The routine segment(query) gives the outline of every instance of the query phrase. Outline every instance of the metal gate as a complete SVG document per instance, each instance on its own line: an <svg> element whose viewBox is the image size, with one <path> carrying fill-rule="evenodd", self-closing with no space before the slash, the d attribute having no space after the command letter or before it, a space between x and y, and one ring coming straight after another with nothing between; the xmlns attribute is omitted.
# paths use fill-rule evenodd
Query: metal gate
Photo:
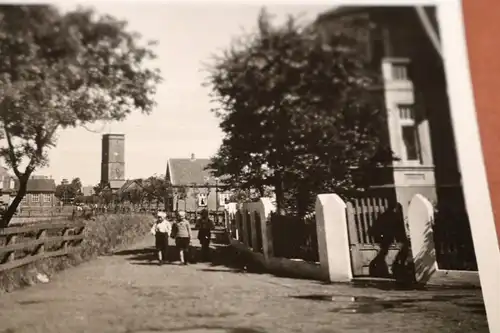
<svg viewBox="0 0 500 333"><path fill-rule="evenodd" d="M386 269L375 269L377 262L377 255L380 251L380 247L369 233L370 229L374 223L387 209L389 205L388 199L384 198L370 197L358 198L349 200L346 204L346 208L350 250L352 268L354 277L375 277L392 278L392 263L400 249L397 245L390 246L388 254L385 257L385 265Z"/></svg>

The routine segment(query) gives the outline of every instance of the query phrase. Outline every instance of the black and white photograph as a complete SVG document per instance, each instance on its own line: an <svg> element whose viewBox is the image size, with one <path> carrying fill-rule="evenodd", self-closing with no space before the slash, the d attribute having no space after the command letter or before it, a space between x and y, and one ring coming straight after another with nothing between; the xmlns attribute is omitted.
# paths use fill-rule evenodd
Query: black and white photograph
<svg viewBox="0 0 500 333"><path fill-rule="evenodd" d="M117 1L1 4L0 14L0 333L114 332L119 333L180 332L190 333L390 332L441 333L496 332L499 326L498 244L489 208L479 204L484 195L473 187L482 185L482 162L464 144L480 142L477 134L465 131L467 112L474 113L471 91L458 87L469 79L462 20L454 27L446 15L460 16L460 0L454 6L435 4L336 1L331 3Z"/></svg>

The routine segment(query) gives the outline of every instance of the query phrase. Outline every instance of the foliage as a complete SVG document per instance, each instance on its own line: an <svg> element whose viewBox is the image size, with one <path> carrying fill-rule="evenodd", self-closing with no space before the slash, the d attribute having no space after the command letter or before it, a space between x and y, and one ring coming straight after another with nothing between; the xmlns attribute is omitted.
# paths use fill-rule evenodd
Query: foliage
<svg viewBox="0 0 500 333"><path fill-rule="evenodd" d="M157 176L159 175L154 175L148 178L147 178L145 182L146 184L145 188L146 188L148 193L147 196L152 199L160 200L163 202L167 195L169 187L169 185L164 175Z"/></svg>
<svg viewBox="0 0 500 333"><path fill-rule="evenodd" d="M115 201L115 197L112 191L107 184L101 183L100 183L93 187L95 195L98 199L97 201L101 203L102 204L108 205Z"/></svg>
<svg viewBox="0 0 500 333"><path fill-rule="evenodd" d="M48 150L56 145L57 131L64 128L82 126L101 121L120 121L136 110L149 115L154 105L153 95L160 78L158 71L146 67L146 62L156 56L151 50L151 43L142 43L138 34L127 31L126 23L109 16L98 16L92 10L80 9L63 14L51 5L17 5L13 6L0 6L0 51L3 60L0 65L0 120L1 132L8 144L0 150L0 154L19 179L20 187L16 197L4 216L3 225L8 224L17 207L25 194L27 181L34 170L48 163Z"/></svg>
<svg viewBox="0 0 500 333"><path fill-rule="evenodd" d="M142 205L143 201L144 201L145 193L144 189L139 187L140 188L135 188L125 193L127 196L126 198L131 204L136 205Z"/></svg>
<svg viewBox="0 0 500 333"><path fill-rule="evenodd" d="M70 182L72 183L67 183L63 181L62 183L56 186L55 195L58 199L64 202L68 202L72 199L74 199L82 195L82 184L80 178L75 178Z"/></svg>
<svg viewBox="0 0 500 333"><path fill-rule="evenodd" d="M272 197L274 194L270 188L266 187L262 193L258 191L251 189L236 189L231 191L232 193L230 197L229 198L229 202L236 202L240 203L257 201L259 198L264 197Z"/></svg>
<svg viewBox="0 0 500 333"><path fill-rule="evenodd" d="M220 120L220 126L225 134L222 145L209 166L216 176L223 176L232 188L251 189L263 194L267 185L274 188L279 212L283 213L286 209L305 214L314 204L315 195L324 192L334 192L342 194L361 189L367 186L355 171L379 163L384 163L392 159L386 138L385 112L381 95L372 88L378 84L378 75L371 71L366 59L359 52L358 40L343 31L327 34L321 33L315 26L301 27L293 16L282 26L275 26L264 9L259 17L257 33L245 36L215 59L209 69L208 85L212 87L212 96L218 107L213 110Z"/></svg>

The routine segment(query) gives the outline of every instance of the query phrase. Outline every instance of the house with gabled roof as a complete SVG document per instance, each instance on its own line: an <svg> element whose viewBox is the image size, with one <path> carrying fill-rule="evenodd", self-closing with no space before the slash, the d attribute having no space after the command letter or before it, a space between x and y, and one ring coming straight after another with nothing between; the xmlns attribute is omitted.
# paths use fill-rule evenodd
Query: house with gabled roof
<svg viewBox="0 0 500 333"><path fill-rule="evenodd" d="M20 204L20 207L51 207L55 205L57 200L55 194L56 185L54 179L46 176L34 175L28 180L26 194ZM0 204L7 205L11 203L19 188L19 179L10 173L8 168L0 165Z"/></svg>
<svg viewBox="0 0 500 333"><path fill-rule="evenodd" d="M166 180L173 189L172 197L169 201L167 209L174 210L184 210L190 212L206 209L210 211L223 210L225 204L229 202L230 192L226 190L223 181L213 176L211 172L207 167L211 160L207 158L197 158L193 153L190 158L169 158L167 162L166 173Z"/></svg>
<svg viewBox="0 0 500 333"><path fill-rule="evenodd" d="M33 176L28 180L26 194L20 204L21 208L26 207L51 207L57 204L57 200L55 196L56 188L55 180L46 176ZM10 191L10 196L13 197L17 192L19 188L19 181L16 179L13 180L14 187Z"/></svg>

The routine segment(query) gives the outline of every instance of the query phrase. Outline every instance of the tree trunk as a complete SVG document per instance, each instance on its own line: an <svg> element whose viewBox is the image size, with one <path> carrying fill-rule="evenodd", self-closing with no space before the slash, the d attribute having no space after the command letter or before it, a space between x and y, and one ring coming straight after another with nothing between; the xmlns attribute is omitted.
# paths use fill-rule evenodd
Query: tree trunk
<svg viewBox="0 0 500 333"><path fill-rule="evenodd" d="M26 193L27 185L31 172L26 172L19 180L19 188L14 199L6 211L3 215L0 227L7 227L9 224L12 218L16 212L20 204Z"/></svg>

